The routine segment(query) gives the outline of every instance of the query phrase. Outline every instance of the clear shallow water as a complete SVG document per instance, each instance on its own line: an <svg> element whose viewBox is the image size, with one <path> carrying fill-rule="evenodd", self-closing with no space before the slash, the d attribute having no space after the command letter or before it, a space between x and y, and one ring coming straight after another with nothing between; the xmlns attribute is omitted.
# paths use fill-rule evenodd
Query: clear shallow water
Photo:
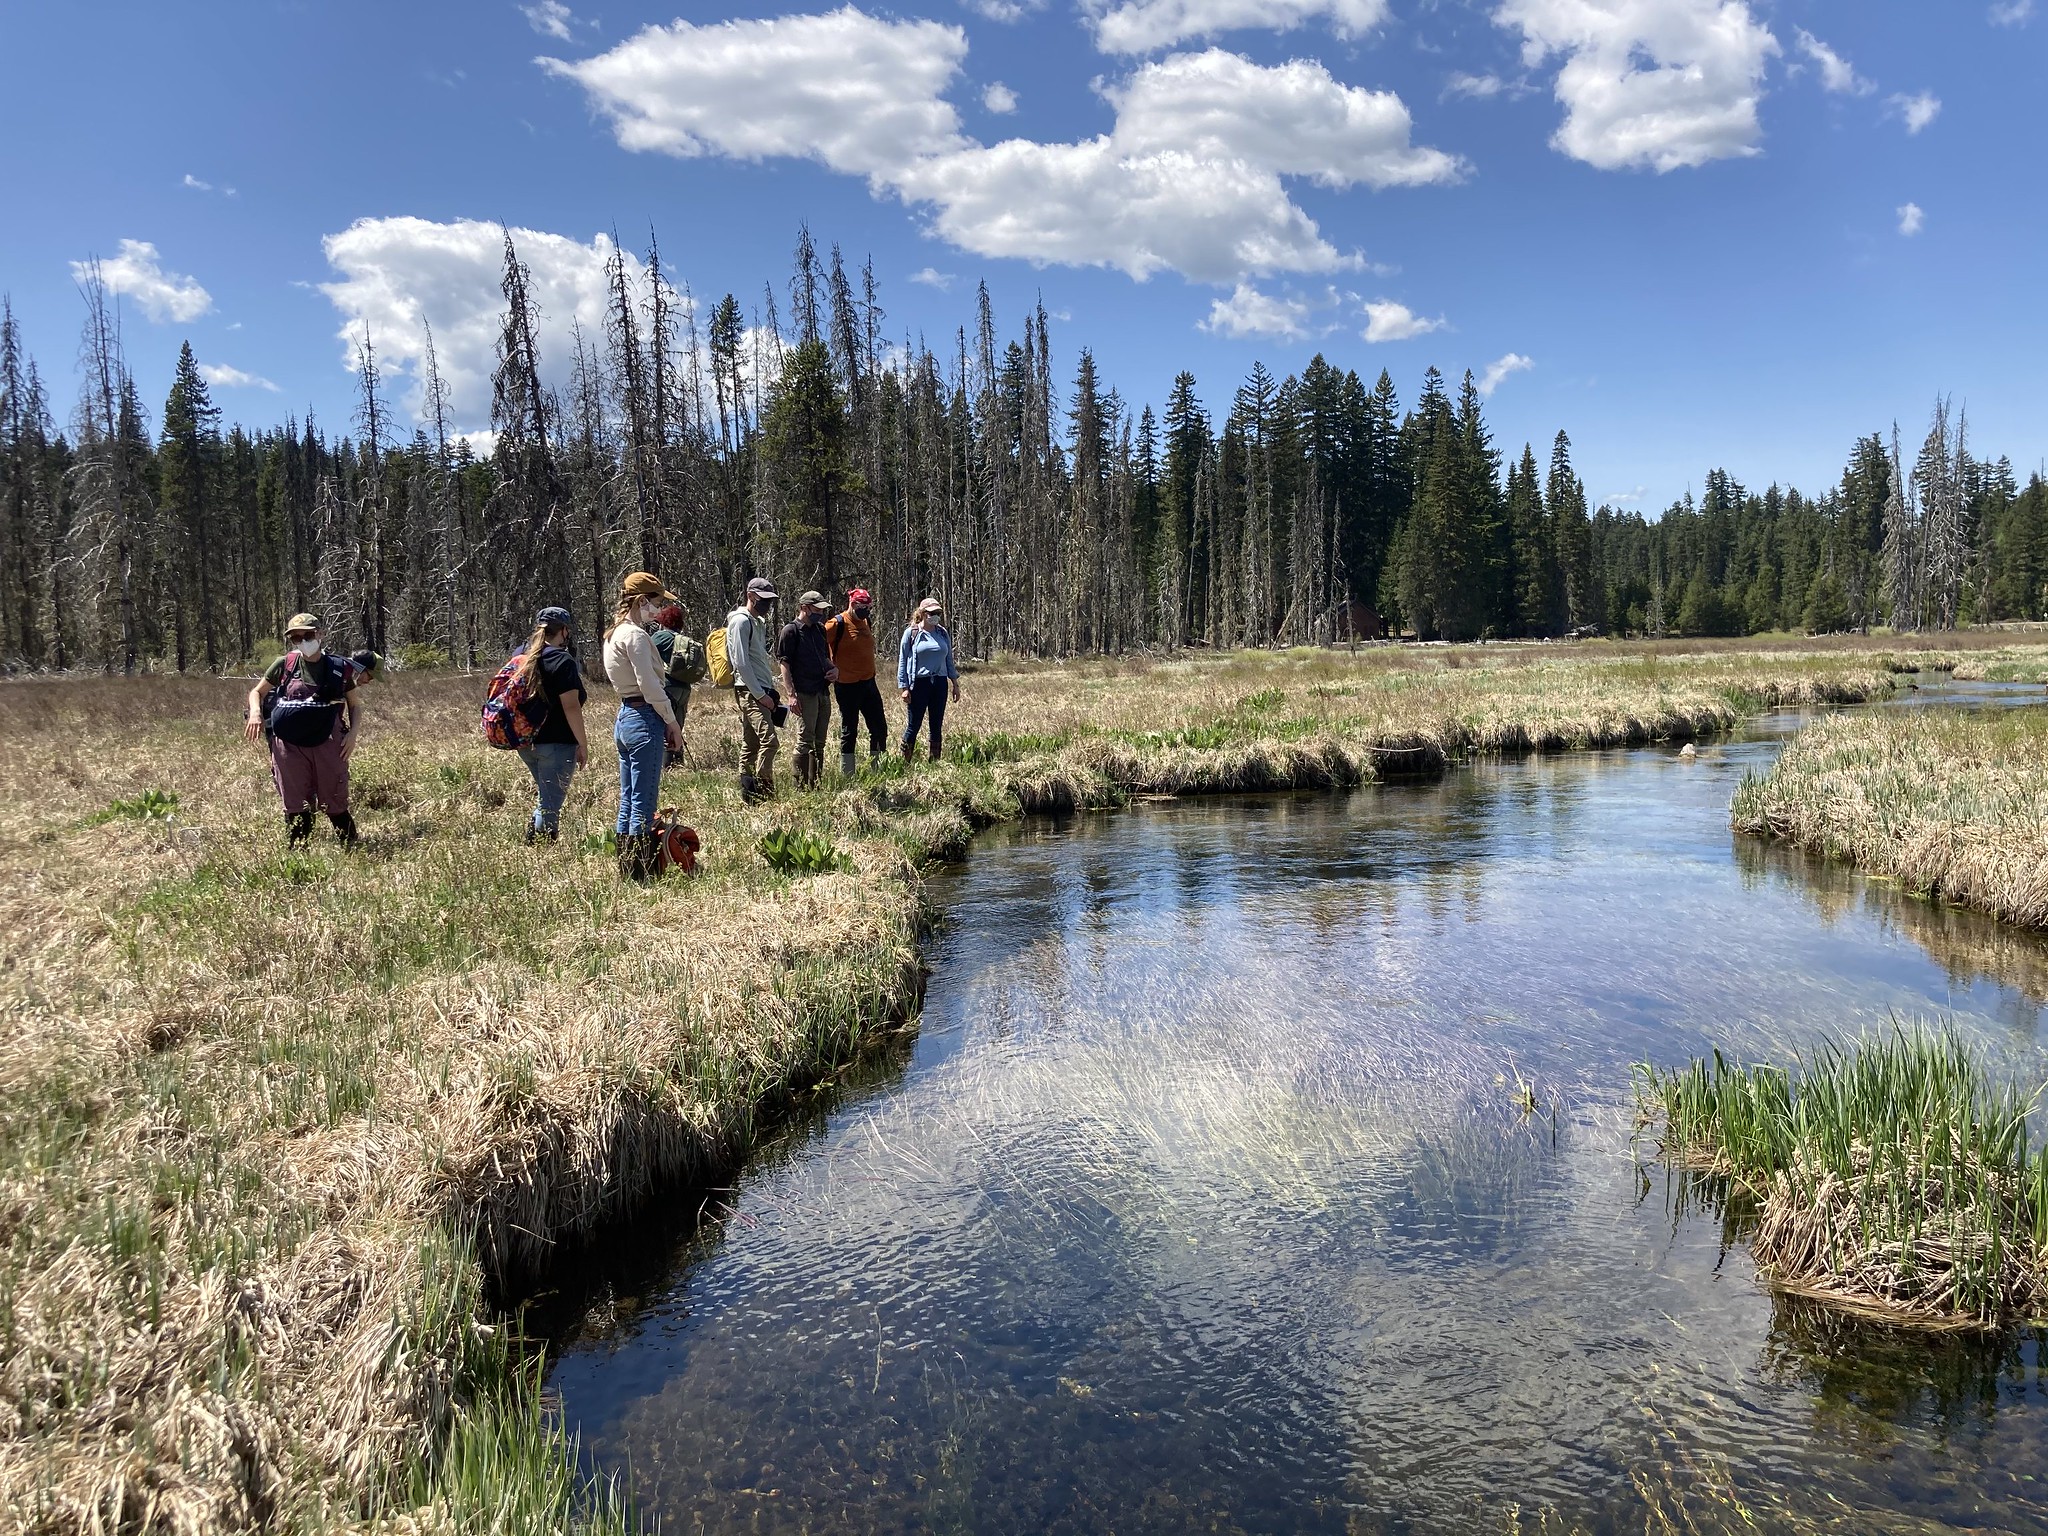
<svg viewBox="0 0 2048 1536"><path fill-rule="evenodd" d="M552 1386L594 1465L621 1473L664 1530L1441 1532L1508 1529L1508 1509L1549 1507L1590 1530L1642 1529L1647 1497L1685 1503L1712 1525L1724 1478L1775 1527L1811 1515L1843 1530L2048 1530L2048 1394L2033 1337L1991 1345L1897 1338L1773 1301L1714 1212L1697 1209L1632 1145L1628 1065L1707 1049L1782 1058L1828 1033L1884 1028L1891 1017L1947 1017L2023 1071L2042 1076L2048 945L1730 835L1725 808L1744 770L1767 763L1789 721L1685 759L1653 750L1483 765L1430 785L1248 803L1166 805L991 834L937 892L947 914L916 1043L754 1161L700 1224L691 1207L643 1228L580 1281ZM1520 1078L1551 1108L1527 1117L1510 1100ZM1955 688L1987 703L2040 692Z"/></svg>

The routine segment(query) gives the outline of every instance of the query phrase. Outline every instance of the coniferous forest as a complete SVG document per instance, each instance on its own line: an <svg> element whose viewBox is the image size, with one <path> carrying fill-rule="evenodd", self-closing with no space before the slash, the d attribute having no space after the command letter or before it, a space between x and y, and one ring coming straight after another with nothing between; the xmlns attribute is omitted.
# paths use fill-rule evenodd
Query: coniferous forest
<svg viewBox="0 0 2048 1536"><path fill-rule="evenodd" d="M1515 450L1492 439L1475 382L1426 373L1414 398L1318 358L1283 380L1256 364L1217 422L1183 371L1156 411L1102 381L1087 347L1056 373L1051 328L1041 306L1006 340L986 294L943 348L888 335L873 273L818 251L804 232L786 288L767 287L751 314L732 295L703 310L666 282L658 249L640 265L613 254L607 324L543 370L529 280L508 235L487 453L457 431L427 337L418 425L405 425L380 376L374 335L357 339L353 419L227 425L187 345L159 410L140 397L125 360L114 296L88 271L76 379L60 383L26 354L11 309L0 312L0 664L9 669L233 670L268 652L287 614L311 606L346 646L368 645L411 664L496 665L543 602L566 602L593 634L625 569L659 571L699 629L721 618L751 573L832 591L866 584L891 618L928 589L945 595L966 652L1064 656L1155 647L1326 644L1388 632L1455 640L1588 634L1719 635L1891 625L1911 629L2048 617L2048 481L1976 452L1964 415L1938 400L1922 437L1889 426L1851 444L1838 484L1812 491L1747 488L1719 469L1658 519L1589 503L1566 434Z"/></svg>

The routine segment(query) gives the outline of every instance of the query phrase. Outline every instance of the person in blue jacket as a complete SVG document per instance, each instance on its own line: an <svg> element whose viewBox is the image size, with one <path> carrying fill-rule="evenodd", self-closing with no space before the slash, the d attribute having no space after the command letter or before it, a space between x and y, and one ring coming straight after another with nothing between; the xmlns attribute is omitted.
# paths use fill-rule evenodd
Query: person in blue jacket
<svg viewBox="0 0 2048 1536"><path fill-rule="evenodd" d="M929 717L929 757L936 762L941 755L943 722L947 703L959 701L960 689L952 639L943 622L944 608L936 597L927 597L918 604L899 644L898 688L907 709L907 723L899 747L906 762L912 761L920 725Z"/></svg>

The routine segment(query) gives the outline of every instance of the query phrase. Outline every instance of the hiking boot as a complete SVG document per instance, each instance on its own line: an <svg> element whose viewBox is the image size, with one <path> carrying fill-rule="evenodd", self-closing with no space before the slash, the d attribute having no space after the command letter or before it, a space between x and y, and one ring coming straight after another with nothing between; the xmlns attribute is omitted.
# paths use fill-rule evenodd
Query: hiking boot
<svg viewBox="0 0 2048 1536"><path fill-rule="evenodd" d="M530 847L535 843L540 834L540 828L529 819L524 831L523 838L524 844Z"/></svg>
<svg viewBox="0 0 2048 1536"><path fill-rule="evenodd" d="M856 754L852 751L842 751L840 755L840 773L842 778L850 780L856 777L858 772Z"/></svg>
<svg viewBox="0 0 2048 1536"><path fill-rule="evenodd" d="M329 819L333 826L338 840L344 848L353 848L360 842L359 833L351 813L342 812L329 814Z"/></svg>
<svg viewBox="0 0 2048 1536"><path fill-rule="evenodd" d="M288 835L287 840L287 848L296 848L304 845L309 840L313 824L313 812L309 809L300 812L288 814L286 818Z"/></svg>
<svg viewBox="0 0 2048 1536"><path fill-rule="evenodd" d="M758 781L754 775L742 773L739 779L739 786L742 799L744 804L753 804L760 798Z"/></svg>
<svg viewBox="0 0 2048 1536"><path fill-rule="evenodd" d="M941 758L941 746L937 740L932 740L929 744L929 761L938 762Z"/></svg>
<svg viewBox="0 0 2048 1536"><path fill-rule="evenodd" d="M907 765L915 762L915 741L903 741L899 748L902 759Z"/></svg>

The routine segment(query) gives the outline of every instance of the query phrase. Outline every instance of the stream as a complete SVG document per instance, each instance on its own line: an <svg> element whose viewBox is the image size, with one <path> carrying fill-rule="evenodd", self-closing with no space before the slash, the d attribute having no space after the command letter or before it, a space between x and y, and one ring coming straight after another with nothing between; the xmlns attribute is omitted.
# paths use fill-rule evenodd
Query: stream
<svg viewBox="0 0 2048 1536"><path fill-rule="evenodd" d="M1706 1052L1787 1062L1825 1037L1945 1020L2013 1071L2043 1079L2048 943L1729 832L1729 798L1801 722L1782 713L1686 757L1658 748L1479 763L1429 784L1225 802L1181 802L993 830L935 882L942 923L919 1033L750 1160L731 1188L692 1198L611 1244L534 1312L556 1341L549 1385L592 1470L615 1474L666 1532L1641 1531L1654 1511L1683 1511L1699 1530L1775 1529L2048 1531L2048 1393L2037 1335L1965 1340L1900 1333L1773 1297L1718 1213L1636 1141L1629 1068ZM2042 690L1925 682L1902 706L2035 704Z"/></svg>

